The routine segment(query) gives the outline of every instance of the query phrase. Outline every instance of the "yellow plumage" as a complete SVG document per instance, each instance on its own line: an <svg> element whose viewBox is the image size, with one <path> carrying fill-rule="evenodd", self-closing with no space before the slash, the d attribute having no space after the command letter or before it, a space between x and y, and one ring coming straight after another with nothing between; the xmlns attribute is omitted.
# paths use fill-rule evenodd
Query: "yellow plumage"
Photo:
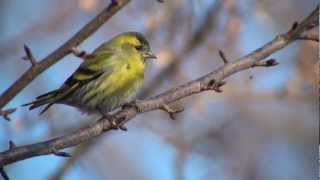
<svg viewBox="0 0 320 180"><path fill-rule="evenodd" d="M155 58L155 56L151 54L149 45L145 38L140 33L134 32L126 32L128 33L123 33L113 38L96 49L79 67L66 81L60 88L40 96L34 101L24 105L31 105L30 109L32 109L43 105L47 105L42 112L46 111L52 104L57 103L71 105L89 113L100 112L106 113L118 107L124 103L127 102L130 97L136 94L143 85L145 65L145 60L149 58Z"/></svg>

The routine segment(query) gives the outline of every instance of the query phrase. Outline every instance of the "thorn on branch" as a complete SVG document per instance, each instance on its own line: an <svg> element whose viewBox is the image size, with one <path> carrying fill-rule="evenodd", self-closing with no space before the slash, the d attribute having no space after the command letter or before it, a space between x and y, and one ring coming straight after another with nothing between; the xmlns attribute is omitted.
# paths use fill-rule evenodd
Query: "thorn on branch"
<svg viewBox="0 0 320 180"><path fill-rule="evenodd" d="M9 180L10 179L6 172L5 171L3 167L0 168L0 173L4 180Z"/></svg>
<svg viewBox="0 0 320 180"><path fill-rule="evenodd" d="M16 146L14 142L10 140L9 143L9 148L10 150L16 148Z"/></svg>
<svg viewBox="0 0 320 180"><path fill-rule="evenodd" d="M11 121L11 118L8 116L16 111L16 108L9 108L11 109L4 110L0 110L0 116L3 116L4 119L8 121Z"/></svg>
<svg viewBox="0 0 320 180"><path fill-rule="evenodd" d="M175 119L174 115L183 111L184 111L184 108L182 107L177 107L175 108L171 107L167 104L163 104L160 109L168 113L170 118L173 120L175 120Z"/></svg>
<svg viewBox="0 0 320 180"><path fill-rule="evenodd" d="M292 25L291 30L292 31L293 31L298 27L299 23L295 21Z"/></svg>
<svg viewBox="0 0 320 180"><path fill-rule="evenodd" d="M219 93L223 92L221 88L221 87L225 85L227 83L224 81L220 81L216 83L215 83L213 87L212 88L214 89L211 89Z"/></svg>
<svg viewBox="0 0 320 180"><path fill-rule="evenodd" d="M73 47L72 49L71 47L71 52L77 57L78 57L84 60L88 60L93 58L96 56L92 54L90 54L84 51L80 51L77 47Z"/></svg>
<svg viewBox="0 0 320 180"><path fill-rule="evenodd" d="M52 151L54 155L61 157L71 157L71 154L67 153L68 152L59 151L55 149L52 150L54 151Z"/></svg>
<svg viewBox="0 0 320 180"><path fill-rule="evenodd" d="M226 83L225 81L221 81L217 82L215 80L211 80L207 85L202 88L202 90L213 90L217 92L218 93L219 93L223 92L221 88L222 86L226 84Z"/></svg>
<svg viewBox="0 0 320 180"><path fill-rule="evenodd" d="M279 62L278 62L274 59L269 59L269 60L257 62L255 64L254 63L252 67L262 66L263 67L268 67L275 66L279 64Z"/></svg>
<svg viewBox="0 0 320 180"><path fill-rule="evenodd" d="M111 6L117 6L118 5L118 1L116 0L111 0Z"/></svg>
<svg viewBox="0 0 320 180"><path fill-rule="evenodd" d="M278 62L274 59L270 59L266 61L265 62L267 67L274 66L279 64L279 62Z"/></svg>
<svg viewBox="0 0 320 180"><path fill-rule="evenodd" d="M32 67L36 66L37 62L34 56L33 55L33 54L30 48L25 44L24 46L24 50L26 55L23 57L22 58L23 60L30 61L30 62L32 66Z"/></svg>
<svg viewBox="0 0 320 180"><path fill-rule="evenodd" d="M226 58L225 54L222 50L218 49L219 55L222 60L224 63L225 64L229 63L228 62L227 58Z"/></svg>

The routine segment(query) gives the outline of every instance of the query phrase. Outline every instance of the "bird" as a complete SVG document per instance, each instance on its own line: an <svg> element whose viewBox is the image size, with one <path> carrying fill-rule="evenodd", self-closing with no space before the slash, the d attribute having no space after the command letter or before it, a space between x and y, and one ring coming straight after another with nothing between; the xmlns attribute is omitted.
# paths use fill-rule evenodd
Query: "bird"
<svg viewBox="0 0 320 180"><path fill-rule="evenodd" d="M112 38L108 41L102 44L90 54L82 54L81 56L84 60L75 71L63 84L60 88L46 93L39 96L33 101L22 105L23 106L30 106L29 110L44 106L44 109L39 113L42 114L45 112L54 104L64 104L78 108L79 110L88 114L92 114L99 113L105 115L111 111L129 102L129 100L136 95L143 86L144 82L144 74L146 67L146 61L150 59L156 59L156 56L151 52L149 43L141 32L124 32ZM116 126L118 125L113 121L111 122Z"/></svg>

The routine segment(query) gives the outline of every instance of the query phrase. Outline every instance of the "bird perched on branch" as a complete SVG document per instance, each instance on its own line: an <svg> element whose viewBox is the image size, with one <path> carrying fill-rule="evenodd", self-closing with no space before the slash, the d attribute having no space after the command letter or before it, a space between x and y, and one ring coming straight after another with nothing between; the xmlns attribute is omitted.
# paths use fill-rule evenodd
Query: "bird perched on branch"
<svg viewBox="0 0 320 180"><path fill-rule="evenodd" d="M30 110L41 106L46 105L40 114L44 113L48 108L54 104L65 104L79 108L81 111L89 113L100 113L105 114L126 103L128 99L136 94L143 85L145 65L146 60L156 58L156 56L151 53L149 44L142 34L137 32L127 32L118 35L113 38L99 47L91 54L80 53L80 56L85 60L78 68L64 83L60 88L44 94L38 97L32 102L22 105L25 106L31 105Z"/></svg>

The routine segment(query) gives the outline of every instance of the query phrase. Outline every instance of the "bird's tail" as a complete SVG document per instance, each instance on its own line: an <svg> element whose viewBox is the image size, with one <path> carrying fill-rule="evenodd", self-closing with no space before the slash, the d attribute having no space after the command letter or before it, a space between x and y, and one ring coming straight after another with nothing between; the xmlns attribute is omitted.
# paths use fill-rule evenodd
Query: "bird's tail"
<svg viewBox="0 0 320 180"><path fill-rule="evenodd" d="M37 97L36 100L29 103L24 104L21 106L27 106L32 105L29 108L29 110L31 110L38 107L45 105L47 106L39 113L42 114L46 111L47 111L49 107L53 105L58 100L58 96L60 93L60 91L59 90L55 90L44 94Z"/></svg>

